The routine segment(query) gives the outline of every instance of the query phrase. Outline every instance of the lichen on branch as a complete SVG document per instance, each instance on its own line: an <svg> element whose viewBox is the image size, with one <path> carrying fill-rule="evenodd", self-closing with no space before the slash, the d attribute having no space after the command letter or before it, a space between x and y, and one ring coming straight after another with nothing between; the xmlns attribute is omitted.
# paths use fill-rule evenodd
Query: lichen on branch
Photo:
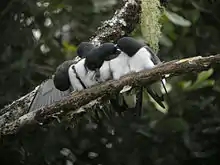
<svg viewBox="0 0 220 165"><path fill-rule="evenodd" d="M161 8L159 0L142 0L141 7L141 31L144 39L146 43L148 43L151 48L156 52L158 51L159 47L159 40L161 33L161 25L159 20L161 16L161 12L160 8Z"/></svg>

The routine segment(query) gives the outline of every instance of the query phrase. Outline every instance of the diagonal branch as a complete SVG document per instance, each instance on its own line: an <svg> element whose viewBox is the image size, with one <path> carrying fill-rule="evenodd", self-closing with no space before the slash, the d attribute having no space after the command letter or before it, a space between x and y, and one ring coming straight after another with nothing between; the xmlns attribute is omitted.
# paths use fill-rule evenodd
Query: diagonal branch
<svg viewBox="0 0 220 165"><path fill-rule="evenodd" d="M1 129L1 135L15 134L22 128L28 125L36 125L38 123L45 124L55 117L62 117L67 113L74 110L76 115L82 112L76 110L82 106L98 98L103 97L110 96L118 92L126 85L136 86L140 86L143 84L149 84L162 78L162 76L169 75L169 77L195 72L199 72L207 69L211 67L215 64L220 64L220 54L214 56L202 57L201 56L179 60L176 60L162 64L154 68L154 69L142 71L138 73L132 73L123 77L119 81L111 80L106 82L81 91L72 93L70 96L66 97L63 101L57 102L52 105L43 108L37 111L33 111L26 114L14 121L8 124L4 125Z"/></svg>
<svg viewBox="0 0 220 165"><path fill-rule="evenodd" d="M139 21L139 17L141 9L140 5L141 1L139 0L123 0L123 4L122 2L123 7L121 9L116 11L113 17L109 20L103 22L103 23L98 29L95 34L91 39L91 43L92 42L96 45L98 45L103 42L110 41L115 41L126 34L128 34L134 30L135 26Z"/></svg>

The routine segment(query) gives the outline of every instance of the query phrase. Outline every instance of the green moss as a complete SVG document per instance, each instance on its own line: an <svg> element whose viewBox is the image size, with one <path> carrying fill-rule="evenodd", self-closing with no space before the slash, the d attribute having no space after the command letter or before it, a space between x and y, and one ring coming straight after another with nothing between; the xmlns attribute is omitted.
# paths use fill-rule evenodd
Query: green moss
<svg viewBox="0 0 220 165"><path fill-rule="evenodd" d="M161 26L159 21L161 16L161 12L160 8L161 8L159 0L142 0L141 6L142 10L141 15L141 31L144 39L150 46L155 52L157 52L159 48L159 40L161 33Z"/></svg>

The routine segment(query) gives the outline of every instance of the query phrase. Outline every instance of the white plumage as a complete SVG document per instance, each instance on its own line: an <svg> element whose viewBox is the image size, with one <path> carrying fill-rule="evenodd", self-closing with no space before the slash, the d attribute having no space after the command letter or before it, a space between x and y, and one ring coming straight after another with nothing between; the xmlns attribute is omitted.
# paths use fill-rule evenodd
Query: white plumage
<svg viewBox="0 0 220 165"><path fill-rule="evenodd" d="M118 55L119 56L115 58L110 61L110 68L112 72L113 78L114 79L116 80L121 79L119 78L129 73L130 71L129 64L128 66L129 62L129 57L123 52L122 52Z"/></svg>
<svg viewBox="0 0 220 165"><path fill-rule="evenodd" d="M151 55L149 51L144 47L140 48L142 49L139 49L135 55L129 58L129 66L132 72L133 71L138 72L145 69L150 69L154 67L155 66L151 59Z"/></svg>
<svg viewBox="0 0 220 165"><path fill-rule="evenodd" d="M78 91L84 89L83 85L82 84L83 83L84 84L86 88L90 87L98 83L95 79L95 71L91 71L85 68L85 59L81 59L77 64L71 66L68 71L70 81L73 88L74 89ZM73 67L75 67L75 71L74 71ZM78 79L76 75L76 74L77 73L78 77ZM80 80L83 82L81 84ZM76 73L75 72L76 71Z"/></svg>
<svg viewBox="0 0 220 165"><path fill-rule="evenodd" d="M110 68L110 61L104 61L104 62L99 71L100 73L100 78L97 80L100 82L104 82L108 80L112 79L112 76Z"/></svg>

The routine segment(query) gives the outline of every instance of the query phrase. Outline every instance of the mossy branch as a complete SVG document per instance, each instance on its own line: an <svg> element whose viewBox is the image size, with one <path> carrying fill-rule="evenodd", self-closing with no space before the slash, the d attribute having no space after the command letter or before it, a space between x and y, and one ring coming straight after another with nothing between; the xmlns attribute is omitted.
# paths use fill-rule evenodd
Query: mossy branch
<svg viewBox="0 0 220 165"><path fill-rule="evenodd" d="M215 64L220 64L220 53L219 55L204 57L196 57L178 60L171 61L158 66L150 70L142 71L138 73L132 73L123 77L119 81L111 80L106 82L81 91L72 93L70 96L66 97L63 101L57 102L52 105L43 108L39 110L30 112L24 115L12 122L1 127L1 137L11 134L16 134L20 130L26 126L32 125L32 129L37 124L44 124L49 122L55 118L58 118L63 116L69 112L74 110L76 115L82 112L80 111L75 111L78 109L82 106L85 105L94 100L101 97L107 97L119 92L125 85L135 86L139 86L149 84L158 80L163 76L168 75L170 77L194 72L194 73L206 70L211 67Z"/></svg>

